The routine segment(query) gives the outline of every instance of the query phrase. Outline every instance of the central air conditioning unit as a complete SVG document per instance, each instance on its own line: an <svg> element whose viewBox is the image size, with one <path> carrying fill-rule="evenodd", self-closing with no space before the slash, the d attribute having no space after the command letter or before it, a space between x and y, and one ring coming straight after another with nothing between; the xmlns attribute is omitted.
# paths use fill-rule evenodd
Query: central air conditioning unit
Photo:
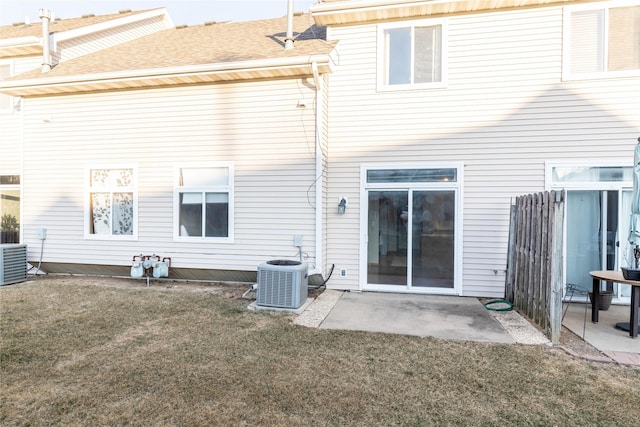
<svg viewBox="0 0 640 427"><path fill-rule="evenodd" d="M296 309L303 305L307 298L308 294L308 264L297 261L285 260L272 260L258 266L257 277L256 304L260 306L283 308Z"/></svg>
<svg viewBox="0 0 640 427"><path fill-rule="evenodd" d="M21 244L0 244L0 285L4 285L21 282L27 280L27 245Z"/></svg>

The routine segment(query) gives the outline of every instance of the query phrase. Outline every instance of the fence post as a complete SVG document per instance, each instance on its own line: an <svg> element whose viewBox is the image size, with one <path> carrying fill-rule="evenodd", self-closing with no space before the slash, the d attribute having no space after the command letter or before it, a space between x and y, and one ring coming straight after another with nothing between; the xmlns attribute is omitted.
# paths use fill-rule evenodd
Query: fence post
<svg viewBox="0 0 640 427"><path fill-rule="evenodd" d="M517 212L515 203L510 206L510 220L508 240L507 268L507 272L505 286L505 299L513 303L514 301L514 293L515 271L517 251L515 245L516 239L515 235L516 229L516 218Z"/></svg>
<svg viewBox="0 0 640 427"><path fill-rule="evenodd" d="M563 263L562 257L563 237L563 228L564 208L565 190L561 192L552 192L555 196L553 207L553 228L551 262L552 275L551 275L549 313L550 320L551 338L552 343L557 344L560 338L562 315L562 279L563 273L562 269Z"/></svg>

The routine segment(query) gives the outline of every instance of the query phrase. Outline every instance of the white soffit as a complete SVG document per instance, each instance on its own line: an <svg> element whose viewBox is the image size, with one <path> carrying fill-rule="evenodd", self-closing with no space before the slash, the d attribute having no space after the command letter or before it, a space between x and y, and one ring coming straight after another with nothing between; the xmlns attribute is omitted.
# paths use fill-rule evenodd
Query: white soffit
<svg viewBox="0 0 640 427"><path fill-rule="evenodd" d="M602 0L424 0L420 1L398 0L351 0L349 1L330 1L310 7L310 11L317 25L337 25L373 21L401 19L419 16L439 16L448 14L478 12L512 8L535 7L567 3L580 3L593 2Z"/></svg>
<svg viewBox="0 0 640 427"><path fill-rule="evenodd" d="M6 80L0 82L0 93L16 96L37 96L105 90L121 90L172 85L197 84L261 79L284 78L313 75L312 62L317 63L319 73L331 73L331 60L327 55L318 56L251 61L227 64L212 64L201 66L194 66L165 69L130 71L115 73L107 73L60 77L47 77L25 80Z"/></svg>

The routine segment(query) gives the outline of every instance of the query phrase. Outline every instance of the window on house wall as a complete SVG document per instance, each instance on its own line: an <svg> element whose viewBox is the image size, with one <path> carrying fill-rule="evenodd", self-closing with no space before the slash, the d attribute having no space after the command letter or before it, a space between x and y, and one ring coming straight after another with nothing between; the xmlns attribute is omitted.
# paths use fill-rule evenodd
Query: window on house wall
<svg viewBox="0 0 640 427"><path fill-rule="evenodd" d="M582 7L568 8L565 15L565 23L568 30L568 36L565 45L566 61L564 74L568 77L586 77L605 73L610 74L636 74L640 69L640 1L614 1L593 5L586 5Z"/></svg>
<svg viewBox="0 0 640 427"><path fill-rule="evenodd" d="M177 214L177 236L182 239L194 238L201 239L218 239L224 241L231 240L233 173L231 164L219 164L203 166L179 167L177 174L176 206Z"/></svg>
<svg viewBox="0 0 640 427"><path fill-rule="evenodd" d="M12 97L4 94L0 94L0 112L8 112L12 111ZM0 80L6 79L11 76L11 64L5 63L0 64Z"/></svg>
<svg viewBox="0 0 640 427"><path fill-rule="evenodd" d="M0 243L19 243L20 225L21 218L20 213L20 175L0 175Z"/></svg>
<svg viewBox="0 0 640 427"><path fill-rule="evenodd" d="M133 238L136 234L136 201L135 176L133 168L96 168L89 170L88 211L88 235L98 237L115 237L120 236Z"/></svg>
<svg viewBox="0 0 640 427"><path fill-rule="evenodd" d="M445 25L443 21L432 21L408 23L401 25L382 25L379 29L379 55L381 59L381 65L382 89L425 88L441 85L445 79Z"/></svg>

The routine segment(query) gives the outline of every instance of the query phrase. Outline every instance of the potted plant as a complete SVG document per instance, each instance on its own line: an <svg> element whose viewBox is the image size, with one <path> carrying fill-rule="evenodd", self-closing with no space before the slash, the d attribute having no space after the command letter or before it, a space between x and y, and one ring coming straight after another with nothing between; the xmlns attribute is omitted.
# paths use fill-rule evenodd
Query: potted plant
<svg viewBox="0 0 640 427"><path fill-rule="evenodd" d="M601 311L605 311L609 309L613 298L613 291L607 290L600 290L599 295L599 308ZM593 295L591 291L588 292L590 302L593 306Z"/></svg>
<svg viewBox="0 0 640 427"><path fill-rule="evenodd" d="M3 214L0 220L0 243L19 243L19 224L17 220L16 216L9 214Z"/></svg>
<svg viewBox="0 0 640 427"><path fill-rule="evenodd" d="M624 278L628 280L640 280L640 245L635 244L631 247L631 251L633 258L632 262L630 267L621 267L622 273Z"/></svg>

